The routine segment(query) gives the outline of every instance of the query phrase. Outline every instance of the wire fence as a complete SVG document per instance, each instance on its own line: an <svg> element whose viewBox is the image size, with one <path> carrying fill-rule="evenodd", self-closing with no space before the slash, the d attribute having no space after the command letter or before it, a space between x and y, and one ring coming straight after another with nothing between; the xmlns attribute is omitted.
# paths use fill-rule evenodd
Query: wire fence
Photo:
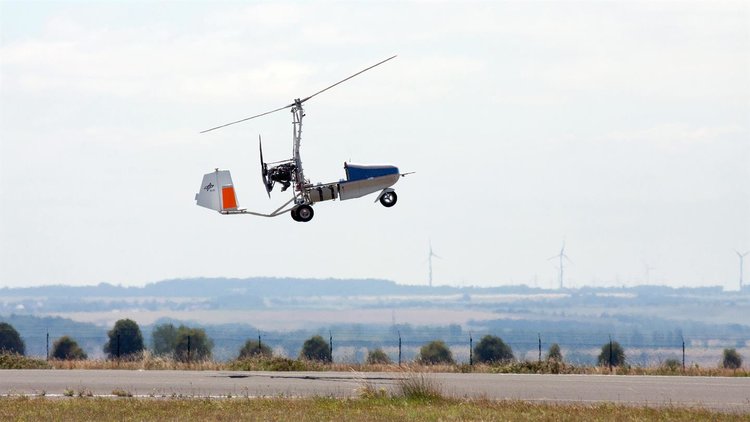
<svg viewBox="0 0 750 422"><path fill-rule="evenodd" d="M206 328L205 333L211 344L212 358L218 361L227 361L237 358L246 341L253 340L271 348L275 355L292 358L299 357L304 341L317 334L329 341L334 363L362 363L366 361L368 352L377 348L382 349L393 362L410 362L418 358L422 346L439 339L451 350L454 360L459 363L472 363L475 346L486 336L498 336L511 348L515 359L530 361L546 359L551 344L558 344L566 362L584 365L596 365L598 356L608 344L616 342L624 349L627 364L639 366L659 365L668 359L678 361L683 365L716 365L721 361L724 348L735 348L743 355L750 356L750 340L742 336L718 338L709 334L677 337L665 334L645 336L600 332L588 333L523 332L495 330L468 331L456 326L437 328L407 326L383 328L362 326L285 332L254 330L227 330ZM105 329L62 332L52 330L40 330L21 332L27 355L42 358L48 357L56 340L65 335L76 341L91 358L106 358L105 347L111 356L120 356L124 337L135 333L118 332L110 339ZM144 329L141 335L145 347L153 348L152 326ZM188 354L190 354L191 340L188 335Z"/></svg>

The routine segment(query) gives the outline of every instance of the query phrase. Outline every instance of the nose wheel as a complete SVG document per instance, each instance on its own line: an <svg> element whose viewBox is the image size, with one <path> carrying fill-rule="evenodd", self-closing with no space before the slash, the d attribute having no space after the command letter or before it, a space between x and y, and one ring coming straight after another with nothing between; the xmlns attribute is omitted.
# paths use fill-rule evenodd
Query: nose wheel
<svg viewBox="0 0 750 422"><path fill-rule="evenodd" d="M290 213L292 217L295 221L302 222L308 222L313 219L314 213L312 207L303 204L296 207L291 210Z"/></svg>
<svg viewBox="0 0 750 422"><path fill-rule="evenodd" d="M397 195L394 191L390 191L385 193L380 197L380 202L383 206L387 207L391 207L395 205L397 201Z"/></svg>

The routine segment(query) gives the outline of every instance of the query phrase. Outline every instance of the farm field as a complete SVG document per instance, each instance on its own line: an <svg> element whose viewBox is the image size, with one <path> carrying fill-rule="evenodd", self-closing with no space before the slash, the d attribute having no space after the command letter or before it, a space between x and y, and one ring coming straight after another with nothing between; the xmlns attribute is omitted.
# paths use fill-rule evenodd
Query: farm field
<svg viewBox="0 0 750 422"><path fill-rule="evenodd" d="M125 314L136 319L141 324L152 324L164 319L199 321L203 324L226 324L241 321L250 321L261 330L290 330L320 327L347 321L356 321L361 324L391 324L395 318L397 322L404 322L416 325L428 325L466 324L473 320L495 319L508 316L486 310L447 309L421 309L405 308L393 311L378 309L316 309L242 310L160 310L152 311L144 310L130 311ZM66 318L79 322L99 324L105 326L109 326L122 317L124 312L100 311L96 312L55 312L38 315Z"/></svg>

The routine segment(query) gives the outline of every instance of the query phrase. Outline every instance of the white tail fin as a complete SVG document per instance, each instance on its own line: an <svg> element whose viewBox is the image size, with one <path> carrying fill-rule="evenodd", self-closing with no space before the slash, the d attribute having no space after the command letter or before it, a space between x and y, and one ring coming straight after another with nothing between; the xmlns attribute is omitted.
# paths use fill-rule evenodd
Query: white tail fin
<svg viewBox="0 0 750 422"><path fill-rule="evenodd" d="M204 175L200 190L195 197L197 205L218 211L218 212L237 210L238 206L238 202L231 177L230 171L216 169L215 171Z"/></svg>

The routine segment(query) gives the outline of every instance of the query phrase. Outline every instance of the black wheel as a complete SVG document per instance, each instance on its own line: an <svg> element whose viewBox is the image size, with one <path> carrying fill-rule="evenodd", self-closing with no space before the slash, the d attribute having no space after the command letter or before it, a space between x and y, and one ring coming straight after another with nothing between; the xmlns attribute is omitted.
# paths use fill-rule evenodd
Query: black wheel
<svg viewBox="0 0 750 422"><path fill-rule="evenodd" d="M295 208L296 212L297 221L303 222L307 222L313 219L314 213L313 208L308 205L301 205Z"/></svg>
<svg viewBox="0 0 750 422"><path fill-rule="evenodd" d="M397 200L397 194L393 191L389 191L391 192L387 192L381 196L380 201L381 204L386 207L391 207L396 204Z"/></svg>
<svg viewBox="0 0 750 422"><path fill-rule="evenodd" d="M296 208L293 208L290 212L290 214L293 220L296 221L300 221L298 216L296 212Z"/></svg>

